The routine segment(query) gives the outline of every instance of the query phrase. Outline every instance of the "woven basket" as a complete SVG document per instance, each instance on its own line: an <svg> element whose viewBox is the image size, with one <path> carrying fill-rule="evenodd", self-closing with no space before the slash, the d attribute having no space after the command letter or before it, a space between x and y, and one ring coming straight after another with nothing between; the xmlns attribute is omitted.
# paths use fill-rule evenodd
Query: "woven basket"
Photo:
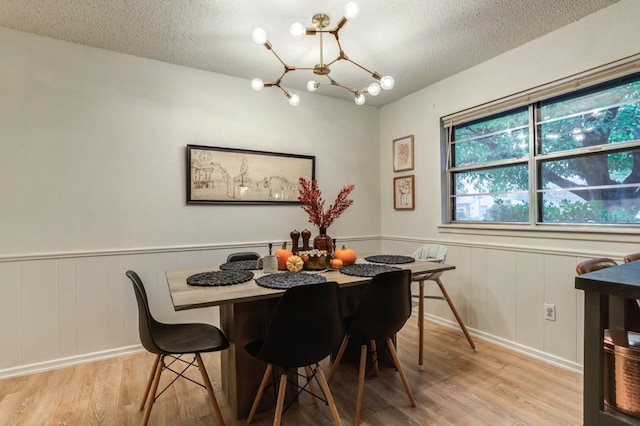
<svg viewBox="0 0 640 426"><path fill-rule="evenodd" d="M604 400L605 404L621 412L640 419L640 334L631 331L619 330L604 330Z"/></svg>

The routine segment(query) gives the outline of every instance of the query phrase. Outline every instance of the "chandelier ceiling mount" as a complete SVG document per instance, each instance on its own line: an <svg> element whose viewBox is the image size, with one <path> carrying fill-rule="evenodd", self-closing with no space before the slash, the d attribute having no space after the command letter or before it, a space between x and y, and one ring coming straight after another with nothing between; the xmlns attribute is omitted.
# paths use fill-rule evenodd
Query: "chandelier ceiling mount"
<svg viewBox="0 0 640 426"><path fill-rule="evenodd" d="M360 105L365 103L365 92L376 97L382 89L389 90L395 85L392 76L382 76L379 72L371 71L348 57L343 50L339 38L339 32L349 20L354 19L359 14L359 6L354 2L349 2L345 7L345 13L334 28L328 29L330 22L329 16L323 13L314 14L311 21L312 27L306 27L299 23L291 24L290 33L294 39L301 39L306 35L319 36L319 63L311 67L297 67L286 64L273 49L271 44L268 40L265 30L261 28L255 28L252 34L253 39L257 44L261 44L275 56L283 66L283 72L277 80L270 82L264 82L258 78L254 78L251 82L251 87L258 92L264 87L277 87L282 90L292 106L298 105L300 101L299 96L288 91L281 86L281 81L287 73L299 70L310 70L316 75L326 77L329 82L324 84L311 80L307 84L308 91L315 92L319 87L331 85L353 92L355 104ZM367 86L361 89L357 89L340 84L330 76L331 71L330 66L339 61L346 61L360 68L369 74L375 80ZM323 42L323 37L325 33L333 36L337 44L339 51L338 56L328 63L324 61Z"/></svg>

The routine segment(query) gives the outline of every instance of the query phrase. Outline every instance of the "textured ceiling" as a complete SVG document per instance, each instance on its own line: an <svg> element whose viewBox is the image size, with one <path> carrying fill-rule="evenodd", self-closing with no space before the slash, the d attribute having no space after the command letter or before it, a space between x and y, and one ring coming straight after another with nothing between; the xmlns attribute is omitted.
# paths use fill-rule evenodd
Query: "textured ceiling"
<svg viewBox="0 0 640 426"><path fill-rule="evenodd" d="M0 5L0 26L114 51L247 79L258 77L266 81L276 80L282 72L282 66L272 54L252 41L251 32L256 26L264 27L276 53L290 66L311 67L319 62L318 37L307 37L299 42L289 35L289 26L296 21L310 27L311 15L321 12L330 16L333 26L342 15L347 0L312 1L290 0L1 0ZM367 0L360 2L360 14L340 31L340 41L347 56L371 70L395 77L395 88L376 97L367 97L367 105L382 106L420 89L584 17L619 0ZM361 69L342 61L332 67L331 76L341 83L358 88L365 87L371 81ZM285 76L282 85L299 93L304 103L307 81L312 78L322 81L309 71L296 71ZM342 89L327 86L316 93L346 99L353 99L353 95ZM335 42L325 35L325 60L336 55L331 53Z"/></svg>

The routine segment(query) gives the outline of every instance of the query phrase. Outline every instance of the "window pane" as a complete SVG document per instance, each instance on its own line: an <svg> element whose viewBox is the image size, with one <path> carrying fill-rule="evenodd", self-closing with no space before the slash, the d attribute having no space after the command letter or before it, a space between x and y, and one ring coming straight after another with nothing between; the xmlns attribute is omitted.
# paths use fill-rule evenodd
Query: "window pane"
<svg viewBox="0 0 640 426"><path fill-rule="evenodd" d="M627 78L623 83L616 86L570 98L564 97L550 101L544 101L540 103L539 112L538 131L542 154L572 149L637 140L640 139L640 80L631 82Z"/></svg>
<svg viewBox="0 0 640 426"><path fill-rule="evenodd" d="M576 187L612 185L621 184L640 184L640 150L629 151L572 157L553 161L546 161L541 164L541 185L543 189L570 188Z"/></svg>
<svg viewBox="0 0 640 426"><path fill-rule="evenodd" d="M456 195L468 194L477 194L528 191L528 178L529 180L528 166L524 164L512 166L478 170L476 171L458 172L454 173L453 177Z"/></svg>
<svg viewBox="0 0 640 426"><path fill-rule="evenodd" d="M453 158L452 164L456 167L483 163L492 161L517 158L521 158L529 154L529 132L528 127L529 117L527 108L490 117L454 127L453 132L453 148L452 152Z"/></svg>
<svg viewBox="0 0 640 426"><path fill-rule="evenodd" d="M529 129L526 127L515 130L503 132L480 138L461 142L454 143L454 151L455 165L457 167L484 163L492 161L526 157L529 153Z"/></svg>
<svg viewBox="0 0 640 426"><path fill-rule="evenodd" d="M640 223L640 198L638 188L631 190L627 188L611 188L604 190L584 190L549 192L541 193L541 221L549 223L584 223L617 224Z"/></svg>
<svg viewBox="0 0 640 426"><path fill-rule="evenodd" d="M455 197L453 201L455 214L453 219L458 222L469 221L498 222L529 222L529 210L528 193L520 194L494 195L476 195Z"/></svg>

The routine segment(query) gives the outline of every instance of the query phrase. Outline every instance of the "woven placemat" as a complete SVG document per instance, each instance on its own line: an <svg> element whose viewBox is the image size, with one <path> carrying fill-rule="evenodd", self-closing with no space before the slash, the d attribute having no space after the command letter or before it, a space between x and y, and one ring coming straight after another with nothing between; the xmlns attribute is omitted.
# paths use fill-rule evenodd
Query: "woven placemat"
<svg viewBox="0 0 640 426"><path fill-rule="evenodd" d="M303 285L323 283L326 282L326 277L318 274L311 274L303 272L293 272L289 273L279 273L267 275L256 278L256 283L261 286L274 289L286 289L297 286Z"/></svg>
<svg viewBox="0 0 640 426"><path fill-rule="evenodd" d="M219 270L255 270L262 269L262 260L243 260L239 261L228 262L223 264L219 266Z"/></svg>
<svg viewBox="0 0 640 426"><path fill-rule="evenodd" d="M397 255L374 255L365 257L365 260L369 262L385 264L400 264L411 263L415 261L415 258L409 256Z"/></svg>
<svg viewBox="0 0 640 426"><path fill-rule="evenodd" d="M343 266L340 270L341 273L352 276L367 277L372 277L380 273L390 271L401 270L401 268L378 264L358 264Z"/></svg>
<svg viewBox="0 0 640 426"><path fill-rule="evenodd" d="M237 271L229 270L225 270L221 271L217 271L205 272L192 275L187 278L187 284L195 286L224 286L242 283L253 279L253 273L249 271L245 271L241 270Z"/></svg>

